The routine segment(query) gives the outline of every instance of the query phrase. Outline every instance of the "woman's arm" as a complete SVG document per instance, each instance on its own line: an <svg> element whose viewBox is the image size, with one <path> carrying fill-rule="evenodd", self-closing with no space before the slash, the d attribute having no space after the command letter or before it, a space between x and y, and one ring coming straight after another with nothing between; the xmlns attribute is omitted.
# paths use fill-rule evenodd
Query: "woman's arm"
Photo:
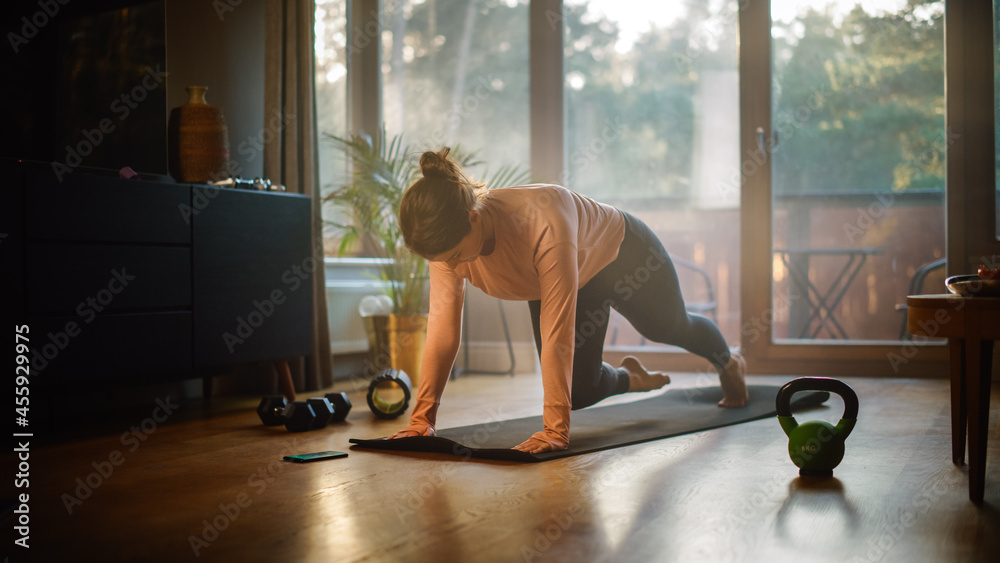
<svg viewBox="0 0 1000 563"><path fill-rule="evenodd" d="M544 394L543 405L543 431L535 433L532 437L514 448L529 453L538 453L567 449L569 442L572 372L575 341L575 325L579 272L576 245L570 242L559 242L542 252L535 258L541 287L541 313L540 318L541 344L541 365Z"/></svg>
<svg viewBox="0 0 1000 563"><path fill-rule="evenodd" d="M430 263L430 303L426 343L422 361L416 398L409 425L390 438L435 434L434 428L438 406L457 354L460 342L462 314L465 292L465 281L442 264Z"/></svg>

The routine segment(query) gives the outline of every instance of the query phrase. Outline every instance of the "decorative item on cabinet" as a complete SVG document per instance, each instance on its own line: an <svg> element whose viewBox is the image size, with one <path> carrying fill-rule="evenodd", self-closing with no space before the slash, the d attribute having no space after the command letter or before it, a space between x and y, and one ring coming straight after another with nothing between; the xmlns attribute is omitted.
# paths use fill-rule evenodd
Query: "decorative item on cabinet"
<svg viewBox="0 0 1000 563"><path fill-rule="evenodd" d="M184 183L203 183L222 180L229 177L227 170L229 155L228 129L221 109L206 102L205 93L208 88L204 86L187 86L189 97L188 103L171 110L168 126L168 150L169 172L176 181Z"/></svg>

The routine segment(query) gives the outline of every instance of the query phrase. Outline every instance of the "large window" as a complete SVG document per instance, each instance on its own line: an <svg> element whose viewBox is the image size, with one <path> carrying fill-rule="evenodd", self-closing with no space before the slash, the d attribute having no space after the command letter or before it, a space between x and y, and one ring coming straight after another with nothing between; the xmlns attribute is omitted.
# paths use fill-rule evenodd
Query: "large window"
<svg viewBox="0 0 1000 563"><path fill-rule="evenodd" d="M653 228L677 263L683 293L692 310L716 320L728 342L775 370L801 370L808 358L861 361L882 370L889 354L903 346L906 294L942 292L946 268L964 271L962 251L989 255L1000 237L1000 190L984 209L981 192L975 192L980 226L996 212L985 247L977 230L959 231L957 206L945 214L945 193L966 201L977 187L944 180L970 163L947 167L950 145L983 131L955 113L946 133L944 0L797 0L745 1L531 0L317 0L317 90L321 133L345 134L349 128L347 70L353 28L348 20L377 5L377 31L360 30L380 49L350 71L361 95L379 96L379 117L354 99L353 121L369 131L378 119L391 135L401 134L414 152L455 144L494 168L505 164L545 166L537 177L555 178L570 188L639 216ZM618 318L608 331L609 345L659 351ZM324 187L336 182L344 167L327 143L321 144L320 167ZM974 20L984 23L991 4L947 3L950 18L975 13ZM1000 0L993 0L994 83L1000 88ZM963 40L957 32L948 38L963 47L987 48L982 38ZM961 100L963 77L957 77L948 104ZM531 111L564 119L532 119ZM972 166L982 176L981 155ZM548 31L562 30L561 42ZM995 174L1000 180L1000 149Z"/></svg>
<svg viewBox="0 0 1000 563"><path fill-rule="evenodd" d="M348 67L353 55L371 47L373 41L380 41L380 69L356 69L357 73L381 73L381 90L363 93L381 98L381 123L368 128L384 127L388 138L400 136L414 159L423 151L449 146L466 156L474 154L478 164L470 171L473 176L486 178L500 167L510 165L527 172L529 159L528 58L528 0L382 0L378 12L362 25L349 22L348 0L316 0L316 86L319 142L319 173L324 193L344 182L349 168L344 156L328 136L348 136L351 125ZM341 231L331 225L345 221L333 204L323 210L328 227L325 247L328 256L337 256ZM363 9L361 2L351 5L356 10Z"/></svg>
<svg viewBox="0 0 1000 563"><path fill-rule="evenodd" d="M614 205L639 217L657 233L675 261L683 293L693 311L716 319L728 342L735 346L739 340L739 162L738 15L737 1L641 3L603 0L565 0L563 7L567 162L564 184L574 190ZM608 334L609 347L652 346L616 315Z"/></svg>
<svg viewBox="0 0 1000 563"><path fill-rule="evenodd" d="M996 164L995 209L995 235L1000 241L1000 0L994 0L994 91L995 103L994 108L996 149ZM996 267L1000 266L1000 259L991 266Z"/></svg>
<svg viewBox="0 0 1000 563"><path fill-rule="evenodd" d="M905 312L901 308L908 293L940 293L944 288L945 225L944 208L946 157L951 141L944 128L944 1L880 2L863 7L850 1L821 4L807 0L772 0L772 136L766 148L772 156L772 212L774 339L894 340L904 337Z"/></svg>
<svg viewBox="0 0 1000 563"><path fill-rule="evenodd" d="M315 49L315 86L316 92L317 130L320 137L318 151L320 184L322 193L326 193L344 179L345 165L344 158L324 136L329 135L344 136L348 130L347 97L347 45L348 37L346 21L347 9L346 0L316 0L315 29L316 42ZM336 255L338 233L331 230L327 235L326 252L328 256ZM325 208L324 213L331 212Z"/></svg>
<svg viewBox="0 0 1000 563"><path fill-rule="evenodd" d="M484 164L473 171L482 175L507 163L526 169L529 161L528 50L528 0L471 0L464 2L448 0L384 0L380 21L382 25L382 111L388 135L402 134L407 145L416 151L433 150L443 146L458 146L465 153L474 152Z"/></svg>

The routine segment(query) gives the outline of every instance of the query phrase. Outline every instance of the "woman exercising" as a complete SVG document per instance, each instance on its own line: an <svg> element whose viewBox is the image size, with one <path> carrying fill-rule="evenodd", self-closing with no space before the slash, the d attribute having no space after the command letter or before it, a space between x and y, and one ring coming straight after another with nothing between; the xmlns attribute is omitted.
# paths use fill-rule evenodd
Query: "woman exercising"
<svg viewBox="0 0 1000 563"><path fill-rule="evenodd" d="M410 425L390 437L434 436L437 410L459 348L466 279L487 294L501 299L528 301L541 366L544 395L543 429L513 448L532 454L567 449L570 435L570 410L582 409L612 395L658 389L671 381L665 373L647 371L634 357L626 357L619 369L601 361L610 308L614 308L648 340L679 346L710 361L718 371L724 396L719 407L742 407L748 399L743 359L731 353L716 325L704 317L687 313L674 267L660 241L643 222L629 214L556 185L532 185L490 190L466 178L446 147L439 152L424 152L419 160L423 176L404 193L400 209L400 225L407 248L430 261L430 303L426 346Z"/></svg>

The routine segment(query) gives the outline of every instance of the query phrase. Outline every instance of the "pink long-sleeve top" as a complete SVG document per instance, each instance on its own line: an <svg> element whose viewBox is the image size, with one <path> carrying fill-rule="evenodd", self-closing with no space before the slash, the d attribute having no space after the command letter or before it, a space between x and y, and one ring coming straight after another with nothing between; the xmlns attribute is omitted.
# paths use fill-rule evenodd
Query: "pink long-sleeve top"
<svg viewBox="0 0 1000 563"><path fill-rule="evenodd" d="M508 300L540 300L541 364L544 395L543 416L544 430L532 436L561 448L568 444L571 403L571 384L575 339L575 320L578 290L616 257L624 236L625 220L618 210L556 185L531 185L492 190L487 194L482 210L494 221L496 242L494 251L471 262L459 264L453 269L443 262L432 262L430 266L430 303L427 338L418 391L409 429L426 433L427 426L433 426L442 394L458 350L466 280L493 297Z"/></svg>

